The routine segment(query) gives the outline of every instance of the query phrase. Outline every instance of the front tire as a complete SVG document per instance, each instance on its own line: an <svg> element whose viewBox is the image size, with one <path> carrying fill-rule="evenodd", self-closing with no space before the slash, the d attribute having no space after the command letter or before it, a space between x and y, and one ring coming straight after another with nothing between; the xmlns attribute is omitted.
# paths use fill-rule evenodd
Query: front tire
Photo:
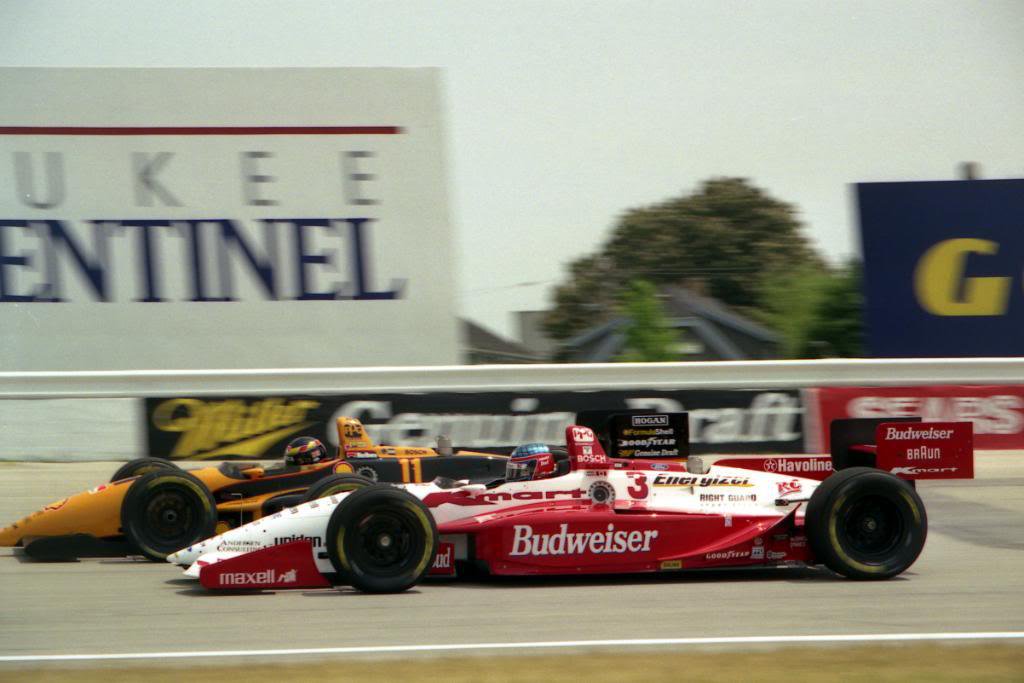
<svg viewBox="0 0 1024 683"><path fill-rule="evenodd" d="M342 501L332 513L327 529L327 547L329 558L342 583L347 583L364 592L377 593L392 593L404 591L418 583L429 570L436 554L438 539L436 524L428 508L417 498L406 491L386 485L374 485L353 492Z"/></svg>
<svg viewBox="0 0 1024 683"><path fill-rule="evenodd" d="M900 574L912 565L922 551L927 535L927 518L923 503L915 490L905 482L890 474L873 468L855 467L842 470L827 478L812 494L805 517L808 541L815 557L833 571L852 579L886 579Z"/></svg>
<svg viewBox="0 0 1024 683"><path fill-rule="evenodd" d="M130 545L141 554L153 561L164 561L169 554L213 535L217 521L216 503L207 487L196 477L186 472L155 471L141 476L129 487L121 506L121 522L122 530Z"/></svg>
<svg viewBox="0 0 1024 683"><path fill-rule="evenodd" d="M341 493L344 493L374 485L374 481L362 476L348 473L337 473L326 477L314 483L306 492L303 498L303 503Z"/></svg>
<svg viewBox="0 0 1024 683"><path fill-rule="evenodd" d="M170 461L158 458L143 457L128 461L115 471L110 480L112 482L118 481L148 473L154 471L181 471L180 467Z"/></svg>

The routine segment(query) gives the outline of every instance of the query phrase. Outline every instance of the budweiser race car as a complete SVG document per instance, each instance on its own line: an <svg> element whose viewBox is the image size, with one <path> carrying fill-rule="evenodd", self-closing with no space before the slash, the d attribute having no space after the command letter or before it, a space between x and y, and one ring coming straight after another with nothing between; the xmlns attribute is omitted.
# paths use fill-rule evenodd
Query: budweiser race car
<svg viewBox="0 0 1024 683"><path fill-rule="evenodd" d="M885 579L905 571L921 553L927 532L927 515L912 481L919 478L973 478L972 424L968 423L916 423L871 420L833 422L833 462L836 472L823 481L784 474L706 464L694 455L687 462L609 458L591 428L575 425L566 429L567 450L548 477L485 484L440 479L428 484L374 485L304 503L178 551L167 558L210 589L307 588L346 584L367 592L398 592L409 588L429 574L452 575L468 567L498 575L521 575L662 572L696 568L786 564L821 565L852 579ZM627 418L640 426L662 424L662 416L632 415ZM518 461L518 448L509 459L509 472Z"/></svg>
<svg viewBox="0 0 1024 683"><path fill-rule="evenodd" d="M341 416L336 422L339 438L338 454L307 464L266 467L226 462L218 466L184 471L168 460L141 458L122 465L107 483L57 501L0 530L0 546L22 546L28 558L53 561L89 557L140 555L159 561L181 547L263 517L306 500L383 481L417 482L441 476L456 476L473 481L490 481L504 474L506 457L466 451L453 452L444 445L440 449L375 446L359 420Z"/></svg>

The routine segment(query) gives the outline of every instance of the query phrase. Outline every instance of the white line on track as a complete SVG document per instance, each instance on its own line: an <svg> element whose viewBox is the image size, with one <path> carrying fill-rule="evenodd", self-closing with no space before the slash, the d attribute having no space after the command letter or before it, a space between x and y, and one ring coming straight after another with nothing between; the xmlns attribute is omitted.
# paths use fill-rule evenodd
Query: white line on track
<svg viewBox="0 0 1024 683"><path fill-rule="evenodd" d="M917 633L818 635L760 636L690 638L630 639L524 642L366 646L319 648L131 653L24 655L0 656L0 663L13 662L43 662L228 657L354 654L372 654L521 649L556 649L596 647L661 646L675 645L686 646L767 644L772 645L853 642L953 641L960 640L1005 640L1024 639L1024 631L1015 632Z"/></svg>

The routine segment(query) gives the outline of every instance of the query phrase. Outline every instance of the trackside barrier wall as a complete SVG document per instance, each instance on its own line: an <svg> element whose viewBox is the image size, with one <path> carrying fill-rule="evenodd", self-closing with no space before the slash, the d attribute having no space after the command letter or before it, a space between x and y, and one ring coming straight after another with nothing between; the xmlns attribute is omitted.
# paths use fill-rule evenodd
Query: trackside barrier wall
<svg viewBox="0 0 1024 683"><path fill-rule="evenodd" d="M429 403L432 396L501 392L515 411L530 413L535 399L553 392L616 392L650 398L669 392L746 390L751 392L798 393L802 398L805 449L822 452L818 389L834 387L916 387L978 385L1014 387L1012 394L1021 395L1020 385L1024 385L1024 359L981 359L837 360L575 365L462 366L171 371L0 372L0 460L122 460L147 454L150 419L145 400L174 399L290 397L344 397L346 407L373 395L411 395ZM516 394L533 398L516 400Z"/></svg>

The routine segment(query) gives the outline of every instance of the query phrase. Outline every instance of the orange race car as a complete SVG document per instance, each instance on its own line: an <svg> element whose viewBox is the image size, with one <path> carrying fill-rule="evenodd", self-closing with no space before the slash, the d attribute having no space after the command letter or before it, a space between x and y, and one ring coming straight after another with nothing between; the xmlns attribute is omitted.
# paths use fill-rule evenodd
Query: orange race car
<svg viewBox="0 0 1024 683"><path fill-rule="evenodd" d="M166 459L144 458L130 461L116 471L110 482L55 502L5 528L0 529L0 546L23 546L26 555L37 560L68 560L77 558L140 555L160 561L173 551L299 503L379 482L428 482L439 476L485 482L504 477L507 457L467 451L452 452L450 446L440 445L438 449L382 446L374 445L360 421L342 416L336 421L339 439L338 453L331 459L317 440L304 437L292 442L283 465L271 468L233 463L185 471ZM311 457L306 451L314 444L321 449L321 457Z"/></svg>

